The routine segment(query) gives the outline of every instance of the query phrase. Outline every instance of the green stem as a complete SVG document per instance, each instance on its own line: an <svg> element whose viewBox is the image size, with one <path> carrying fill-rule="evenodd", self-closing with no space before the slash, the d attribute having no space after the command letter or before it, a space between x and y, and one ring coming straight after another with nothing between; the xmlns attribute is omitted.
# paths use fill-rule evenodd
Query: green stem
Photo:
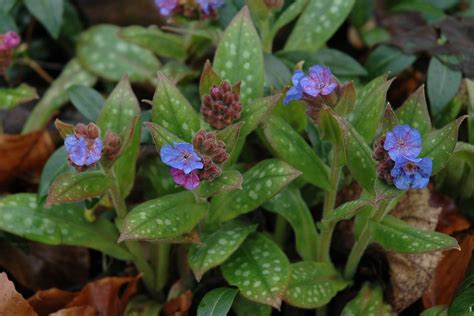
<svg viewBox="0 0 474 316"><path fill-rule="evenodd" d="M262 39L262 46L264 53L272 54L273 39L273 35L272 33L270 20L268 17L266 20L262 22L260 29L260 31Z"/></svg>
<svg viewBox="0 0 474 316"><path fill-rule="evenodd" d="M276 218L275 228L274 233L274 238L277 243L283 248L286 238L287 240L288 230L288 224L285 218L282 216L278 214Z"/></svg>
<svg viewBox="0 0 474 316"><path fill-rule="evenodd" d="M156 271L155 279L155 283L154 287L155 291L161 291L166 284L167 280L169 264L169 258L171 247L171 243L157 243L152 245L152 259L155 271Z"/></svg>
<svg viewBox="0 0 474 316"><path fill-rule="evenodd" d="M341 172L341 166L339 166L339 160L340 150L336 144L333 150L331 165L330 180L331 190L325 192L323 211L322 219L327 218L331 213L334 209L336 199L337 195L337 190L340 176ZM325 262L330 262L330 250L332 235L335 227L335 223L326 223L321 225L320 246L318 257L319 260Z"/></svg>

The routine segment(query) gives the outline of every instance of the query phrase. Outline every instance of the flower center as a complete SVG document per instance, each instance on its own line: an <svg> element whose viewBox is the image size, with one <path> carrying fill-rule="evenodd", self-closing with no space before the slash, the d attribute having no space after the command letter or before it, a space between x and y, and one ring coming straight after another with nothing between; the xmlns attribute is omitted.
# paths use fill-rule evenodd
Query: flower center
<svg viewBox="0 0 474 316"><path fill-rule="evenodd" d="M413 163L410 162L405 165L405 169L408 171L413 171L418 167Z"/></svg>

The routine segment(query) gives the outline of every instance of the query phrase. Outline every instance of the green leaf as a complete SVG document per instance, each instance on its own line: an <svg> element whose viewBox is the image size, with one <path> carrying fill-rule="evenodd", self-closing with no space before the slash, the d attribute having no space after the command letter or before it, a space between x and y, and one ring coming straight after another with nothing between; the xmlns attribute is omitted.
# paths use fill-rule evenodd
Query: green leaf
<svg viewBox="0 0 474 316"><path fill-rule="evenodd" d="M95 74L107 80L114 81L119 81L123 76L127 74L132 82L154 82L156 73L160 65L159 61L150 51L139 46L123 40L118 35L120 28L115 25L103 25L95 26L82 33L79 39L77 47L77 55L79 60L82 65Z"/></svg>
<svg viewBox="0 0 474 316"><path fill-rule="evenodd" d="M402 124L406 124L419 130L420 134L424 135L431 130L431 121L427 107L425 94L424 89L423 85L415 91L403 104L403 105L396 110L396 114L401 123Z"/></svg>
<svg viewBox="0 0 474 316"><path fill-rule="evenodd" d="M366 63L366 67L370 77L374 77L382 75L389 72L392 76L396 75L411 65L416 60L416 56L412 54L407 54L403 53L400 49L392 46L384 45L380 45L374 50L370 53L367 59Z"/></svg>
<svg viewBox="0 0 474 316"><path fill-rule="evenodd" d="M266 210L279 214L287 220L293 229L295 235L296 247L297 252L303 260L316 260L316 252L318 245L318 235L311 212L302 197L299 189L291 185L263 205Z"/></svg>
<svg viewBox="0 0 474 316"><path fill-rule="evenodd" d="M203 298L199 304L197 312L197 316L225 316L229 311L238 292L238 290L233 288L216 288L207 293Z"/></svg>
<svg viewBox="0 0 474 316"><path fill-rule="evenodd" d="M14 88L0 88L0 109L9 110L17 106L27 102L38 98L37 94L36 89L24 83Z"/></svg>
<svg viewBox="0 0 474 316"><path fill-rule="evenodd" d="M342 131L346 161L348 167L354 177L361 185L365 189L369 192L373 192L373 188L376 175L376 166L375 162L372 158L372 151L360 134L355 129L352 125L342 118L337 118Z"/></svg>
<svg viewBox="0 0 474 316"><path fill-rule="evenodd" d="M3 12L0 12L0 33L4 33L10 31L20 32L19 31L17 24L16 26L15 20L11 14Z"/></svg>
<svg viewBox="0 0 474 316"><path fill-rule="evenodd" d="M474 269L471 264L469 270L465 274L465 278L463 282L459 285L458 292L456 296L450 306L449 305L448 314L450 316L455 316L459 315L466 316L471 316L473 311L474 305L472 298L474 295Z"/></svg>
<svg viewBox="0 0 474 316"><path fill-rule="evenodd" d="M334 144L340 145L343 144L343 137L342 130L339 124L336 113L332 109L328 107L322 107L319 115L320 123L319 125L321 133L321 138L330 141Z"/></svg>
<svg viewBox="0 0 474 316"><path fill-rule="evenodd" d="M89 87L81 85L74 85L68 89L70 99L72 103L81 114L90 121L95 122L99 116L100 113L105 103L105 101L101 94L95 90Z"/></svg>
<svg viewBox="0 0 474 316"><path fill-rule="evenodd" d="M186 78L190 78L194 79L197 76L195 71L185 64L179 61L174 60L170 60L161 68L161 72L171 81L175 83L178 83L182 81Z"/></svg>
<svg viewBox="0 0 474 316"><path fill-rule="evenodd" d="M155 300L146 295L134 295L127 304L124 314L126 316L154 316L159 315L162 308L161 304Z"/></svg>
<svg viewBox="0 0 474 316"><path fill-rule="evenodd" d="M140 26L134 25L122 29L119 33L120 37L129 42L133 43L151 51L161 57L177 59L181 60L186 58L185 40L183 37L161 31L160 29L155 26L151 26L147 28Z"/></svg>
<svg viewBox="0 0 474 316"><path fill-rule="evenodd" d="M396 126L401 124L395 112L389 102L387 104L383 118L382 125L382 131L385 132L389 130L391 130Z"/></svg>
<svg viewBox="0 0 474 316"><path fill-rule="evenodd" d="M235 301L232 307L233 312L238 316L270 316L272 313L272 308L269 306L257 303L247 299L240 294Z"/></svg>
<svg viewBox="0 0 474 316"><path fill-rule="evenodd" d="M58 38L63 22L64 0L24 0L24 3L30 13L46 28L49 33L54 39Z"/></svg>
<svg viewBox="0 0 474 316"><path fill-rule="evenodd" d="M96 197L104 194L110 187L110 182L103 172L99 171L89 171L91 172L75 173L65 173L58 176L50 186L48 192L47 206L55 204L58 204L82 201L86 199Z"/></svg>
<svg viewBox="0 0 474 316"><path fill-rule="evenodd" d="M326 190L332 189L329 179L329 168L316 154L309 144L288 124L282 119L276 116L272 116L264 126L264 134L266 139L278 158L282 159L301 172L304 179L314 185Z"/></svg>
<svg viewBox="0 0 474 316"><path fill-rule="evenodd" d="M468 123L468 130L469 142L474 145L474 81L469 79L467 79L465 80L469 98L468 107L468 116L469 114Z"/></svg>
<svg viewBox="0 0 474 316"><path fill-rule="evenodd" d="M272 38L275 36L279 29L286 25L292 21L302 12L308 1L309 0L296 0L292 2L278 18L275 22L272 28Z"/></svg>
<svg viewBox="0 0 474 316"><path fill-rule="evenodd" d="M67 172L73 172L75 169L67 163L67 154L65 150L64 146L59 147L50 157L43 168L41 175L38 191L38 201L41 202L47 197L48 189L56 177L61 174Z"/></svg>
<svg viewBox="0 0 474 316"><path fill-rule="evenodd" d="M298 101L293 101L287 106L283 105L282 99L281 98L274 108L272 114L280 117L284 120L299 133L303 133L303 131L307 128L308 124L308 118L306 112L306 106L304 102Z"/></svg>
<svg viewBox="0 0 474 316"><path fill-rule="evenodd" d="M199 117L191 105L176 87L176 86L167 79L163 74L159 73L158 76L158 85L152 101L152 121L162 126L172 133L185 141L190 142L195 132L199 130L200 126L200 122Z"/></svg>
<svg viewBox="0 0 474 316"><path fill-rule="evenodd" d="M221 194L212 199L211 206L210 221L219 222L230 220L242 214L252 211L275 195L300 175L300 172L284 162L276 159L269 159L263 161L244 173L244 180L242 186L244 189Z"/></svg>
<svg viewBox="0 0 474 316"><path fill-rule="evenodd" d="M59 76L46 91L39 102L35 106L24 127L22 133L26 133L35 130L40 129L46 126L54 112L69 101L68 89L74 85L80 84L86 86L92 86L96 83L97 79L94 75L82 68L76 59L72 59L64 68Z"/></svg>
<svg viewBox="0 0 474 316"><path fill-rule="evenodd" d="M206 272L213 268L218 266L224 262L237 250L247 237L247 236L255 231L258 225L250 225L232 221L227 223L217 230L203 238L201 244L191 244L188 253L188 258L189 264L198 282Z"/></svg>
<svg viewBox="0 0 474 316"><path fill-rule="evenodd" d="M283 89L287 84L287 83L291 81L292 74L286 65L278 58L272 54L264 54L265 76L265 85L270 91Z"/></svg>
<svg viewBox="0 0 474 316"><path fill-rule="evenodd" d="M344 117L348 116L353 111L355 107L356 97L356 93L354 85L352 81L350 81L345 83L340 86L341 95L334 108L334 112L338 114L339 116Z"/></svg>
<svg viewBox="0 0 474 316"><path fill-rule="evenodd" d="M388 215L379 223L372 221L368 222L373 233L373 240L389 251L404 253L418 253L431 252L449 249L460 249L456 239L450 236L436 232L420 230L410 225L405 222L390 215Z"/></svg>
<svg viewBox="0 0 474 316"><path fill-rule="evenodd" d="M229 192L242 189L243 178L241 173L235 170L227 170L223 171L222 175L215 179L211 182L207 181L202 181L199 186L195 191L196 194L201 197L211 197L225 192Z"/></svg>
<svg viewBox="0 0 474 316"><path fill-rule="evenodd" d="M433 166L432 173L433 175L439 172L447 163L455 148L457 142L459 126L467 116L464 116L459 118L455 121L445 126L441 129L433 131L426 136L423 141L420 157L430 157L433 161Z"/></svg>
<svg viewBox="0 0 474 316"><path fill-rule="evenodd" d="M130 85L129 79L125 76L117 85L107 99L98 119L98 124L104 136L107 130L115 133L120 136L124 135L126 136L121 139L131 137L130 143L120 156L114 163L113 167L115 175L117 179L121 195L125 198L130 192L134 183L136 168L136 164L140 143L141 128L135 128L132 135L126 135L132 122L140 115L140 109L138 101Z"/></svg>
<svg viewBox="0 0 474 316"><path fill-rule="evenodd" d="M219 85L222 81L222 79L217 74L212 67L212 66L209 60L206 61L206 62L200 78L199 87L199 91L201 98L206 95L209 95L210 89L215 85Z"/></svg>
<svg viewBox="0 0 474 316"><path fill-rule="evenodd" d="M382 316L392 316L392 309L390 305L384 303L383 298L383 293L381 288L377 286L373 288L369 283L365 283L364 285L356 297L345 306L340 316L369 316L373 315Z"/></svg>
<svg viewBox="0 0 474 316"><path fill-rule="evenodd" d="M240 134L241 128L243 124L244 123L240 122L235 124L230 125L223 129L216 132L216 138L224 142L226 147L226 151L229 153L232 153L236 147L240 139Z"/></svg>
<svg viewBox="0 0 474 316"><path fill-rule="evenodd" d="M191 231L203 217L206 213L208 209L207 203L198 205L192 192L182 192L164 196L160 198L145 202L135 207L125 218L122 232L119 241L128 240L149 240L172 239L180 236Z"/></svg>
<svg viewBox="0 0 474 316"><path fill-rule="evenodd" d="M285 51L305 50L306 51L314 52L323 46L326 42L337 30L349 14L355 1L353 0L340 1L326 0L310 0L308 4L303 11L291 33L284 48Z"/></svg>
<svg viewBox="0 0 474 316"><path fill-rule="evenodd" d="M385 76L381 76L374 79L357 93L357 98L354 111L349 120L360 135L364 138L367 143L371 143L376 135L376 133L382 120L385 111L386 103L386 94L389 87L394 79L387 81Z"/></svg>
<svg viewBox="0 0 474 316"><path fill-rule="evenodd" d="M221 266L224 277L230 284L238 287L242 295L248 299L274 307L279 309L285 291L289 281L289 261L283 252L272 240L260 233L255 233L250 235L237 251Z"/></svg>
<svg viewBox="0 0 474 316"><path fill-rule="evenodd" d="M322 220L324 222L337 222L341 220L348 220L355 216L365 206L369 205L369 201L360 199L358 200L350 201L343 204L339 206L327 217Z"/></svg>
<svg viewBox="0 0 474 316"><path fill-rule="evenodd" d="M434 306L430 308L423 311L420 315L421 316L448 316L448 306L444 305L437 305L439 306Z"/></svg>
<svg viewBox="0 0 474 316"><path fill-rule="evenodd" d="M241 91L240 98L245 108L249 102L263 96L264 76L264 66L263 53L259 36L256 31L251 19L248 8L244 7L234 18L226 30L217 48L213 64L215 70L222 78L234 83L241 81Z"/></svg>
<svg viewBox="0 0 474 316"><path fill-rule="evenodd" d="M56 245L60 244L92 248L114 257L124 260L130 260L131 256L124 247L117 244L118 233L116 227L110 222L101 217L94 223L88 222L83 215L84 209L77 204L72 204L56 206L46 209L37 205L35 194L22 193L20 194L10 195L0 199L0 229L21 237L47 244Z"/></svg>
<svg viewBox="0 0 474 316"><path fill-rule="evenodd" d="M155 146L158 152L160 152L161 147L168 144L172 144L175 142L183 142L183 140L182 140L170 132L166 129L157 124L152 123L150 122L146 122L145 125L149 130L155 144Z"/></svg>
<svg viewBox="0 0 474 316"><path fill-rule="evenodd" d="M453 70L438 60L437 58L433 57L430 62L427 75L427 91L430 102L431 111L434 117L440 114L449 102L456 94L460 86L462 77L462 73L457 70Z"/></svg>
<svg viewBox="0 0 474 316"><path fill-rule="evenodd" d="M2 0L4 1L0 2L0 13L6 13L10 12L12 8L13 8L17 1L18 0Z"/></svg>
<svg viewBox="0 0 474 316"><path fill-rule="evenodd" d="M321 307L328 303L338 292L346 287L349 283L342 278L334 267L328 263L309 261L303 261L290 265L290 280L287 291L285 292L284 301L293 306L310 309Z"/></svg>

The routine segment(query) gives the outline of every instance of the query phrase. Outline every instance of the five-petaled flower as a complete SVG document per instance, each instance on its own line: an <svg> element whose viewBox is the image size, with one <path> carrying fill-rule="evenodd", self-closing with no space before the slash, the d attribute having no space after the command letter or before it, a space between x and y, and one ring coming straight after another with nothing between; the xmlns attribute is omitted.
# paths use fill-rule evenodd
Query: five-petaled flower
<svg viewBox="0 0 474 316"><path fill-rule="evenodd" d="M175 183L183 187L188 190L193 190L197 188L199 186L200 182L200 178L199 178L197 170L194 170L188 174L185 173L181 170L175 168L171 168L170 173Z"/></svg>
<svg viewBox="0 0 474 316"><path fill-rule="evenodd" d="M170 16L173 11L178 5L178 0L155 0L155 4L160 10L160 14L164 16Z"/></svg>
<svg viewBox="0 0 474 316"><path fill-rule="evenodd" d="M422 142L420 134L417 129L412 128L407 125L399 125L394 127L392 131L387 132L384 144L384 148L392 160L396 161L398 158L403 157L411 159L418 157L421 151L421 144Z"/></svg>
<svg viewBox="0 0 474 316"><path fill-rule="evenodd" d="M424 188L428 185L432 170L432 160L429 158L409 158L401 156L395 160L395 165L392 170L391 174L394 179L394 183L397 188L401 190L412 189L420 189Z"/></svg>
<svg viewBox="0 0 474 316"><path fill-rule="evenodd" d="M101 159L102 152L102 147L103 147L101 139L98 137L94 139L88 139L83 135L79 135L71 134L66 137L64 143L66 151L71 162L76 166L82 167L85 166L90 166L94 164Z"/></svg>
<svg viewBox="0 0 474 316"><path fill-rule="evenodd" d="M161 160L167 165L171 167L183 171L186 175L197 169L202 169L204 165L203 164L199 155L195 151L192 144L186 143L176 143L176 142L172 145L166 145L161 148L160 153Z"/></svg>

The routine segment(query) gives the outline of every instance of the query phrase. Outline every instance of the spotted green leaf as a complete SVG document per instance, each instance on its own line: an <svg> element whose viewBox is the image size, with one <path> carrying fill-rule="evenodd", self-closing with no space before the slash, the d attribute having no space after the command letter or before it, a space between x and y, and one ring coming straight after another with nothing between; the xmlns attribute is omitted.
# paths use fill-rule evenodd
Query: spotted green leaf
<svg viewBox="0 0 474 316"><path fill-rule="evenodd" d="M401 124L400 121L397 116L390 103L387 103L387 104L383 118L382 125L382 131L385 132L389 130L391 130L396 126Z"/></svg>
<svg viewBox="0 0 474 316"><path fill-rule="evenodd" d="M65 173L57 177L51 185L48 191L47 205L59 204L66 203L83 201L83 200L99 196L105 193L110 187L110 181L102 171L91 171L90 172L76 173Z"/></svg>
<svg viewBox="0 0 474 316"><path fill-rule="evenodd" d="M438 305L424 310L420 315L421 316L448 316L448 306L444 305Z"/></svg>
<svg viewBox="0 0 474 316"><path fill-rule="evenodd" d="M354 127L367 143L371 143L376 135L384 114L386 105L386 93L393 80L393 79L388 81L385 75L374 79L360 90L357 93L357 97L354 110L352 116L350 116L349 120Z"/></svg>
<svg viewBox="0 0 474 316"><path fill-rule="evenodd" d="M234 288L216 288L207 293L203 298L199 304L197 312L197 316L225 316L229 311L235 298L238 293L238 290Z"/></svg>
<svg viewBox="0 0 474 316"><path fill-rule="evenodd" d="M64 4L64 0L24 0L24 3L30 13L45 27L48 32L53 38L57 39L60 33L61 27L63 23Z"/></svg>
<svg viewBox="0 0 474 316"><path fill-rule="evenodd" d="M154 82L156 73L158 71L160 64L157 58L150 51L132 43L125 41L118 36L120 28L115 25L103 25L95 26L82 33L79 39L77 47L77 55L80 63L91 72L107 80L114 81L119 81L123 76L127 74L132 82Z"/></svg>
<svg viewBox="0 0 474 316"><path fill-rule="evenodd" d="M225 224L219 229L213 232L213 233L202 238L202 243L191 245L188 252L188 258L189 264L198 282L205 273L211 269L218 266L228 259L240 246L244 241L248 235L255 231L257 226L232 221Z"/></svg>
<svg viewBox="0 0 474 316"><path fill-rule="evenodd" d="M150 240L173 239L191 231L203 217L206 213L208 209L208 203L198 204L192 192L182 192L164 196L160 198L151 200L143 203L135 207L125 218L122 232L120 236L120 241L127 240Z"/></svg>
<svg viewBox="0 0 474 316"><path fill-rule="evenodd" d="M13 108L24 103L38 98L37 94L36 89L24 83L14 88L0 88L0 109L8 110Z"/></svg>
<svg viewBox="0 0 474 316"><path fill-rule="evenodd" d="M87 119L93 122L96 121L105 103L105 101L101 94L95 90L89 87L81 85L74 85L68 89L69 96L72 103L81 114Z"/></svg>
<svg viewBox="0 0 474 316"><path fill-rule="evenodd" d="M218 139L224 142L226 147L226 151L229 153L232 153L236 147L240 139L241 132L241 128L243 124L242 122L238 122L240 123L233 124L217 132L216 135L217 139Z"/></svg>
<svg viewBox="0 0 474 316"><path fill-rule="evenodd" d="M75 170L67 161L67 154L63 145L51 155L46 163L43 168L38 189L38 200L41 204L46 199L48 192L49 187L56 177L63 173L68 172L72 172Z"/></svg>
<svg viewBox="0 0 474 316"><path fill-rule="evenodd" d="M341 145L343 144L343 137L342 130L340 126L335 112L331 108L327 107L323 107L320 111L320 115L319 117L320 121L319 125L321 132L321 137L322 139L330 141L334 144Z"/></svg>
<svg viewBox="0 0 474 316"><path fill-rule="evenodd" d="M288 285L289 279L289 262L286 256L283 252L271 239L260 233L254 233L248 237L238 250L221 266L224 277L230 284L238 287L242 295L251 300L274 307L279 309L285 291Z"/></svg>
<svg viewBox="0 0 474 316"><path fill-rule="evenodd" d="M138 101L132 89L128 78L125 76L117 85L107 99L98 119L98 124L104 136L107 131L113 132L121 136L125 135L129 127L140 113L140 109ZM136 170L136 162L140 144L141 128L135 128L127 149L124 150L120 156L114 163L113 167L120 189L121 194L124 198L129 194L134 182Z"/></svg>
<svg viewBox="0 0 474 316"><path fill-rule="evenodd" d="M119 35L122 39L140 46L151 51L161 57L180 59L180 60L186 58L185 38L169 33L165 33L155 26L151 26L147 28L138 25L134 25L122 29L119 33Z"/></svg>
<svg viewBox="0 0 474 316"><path fill-rule="evenodd" d="M396 114L401 123L402 124L406 124L414 128L418 129L421 135L425 135L427 133L431 130L431 121L428 110L426 100L424 89L424 86L420 86L403 104L403 105L396 110Z"/></svg>
<svg viewBox="0 0 474 316"><path fill-rule="evenodd" d="M243 177L241 173L235 170L227 170L222 173L222 175L215 179L211 182L207 181L202 181L199 186L194 192L201 197L210 197L226 192L230 192L236 190L241 190L242 188Z"/></svg>
<svg viewBox="0 0 474 316"><path fill-rule="evenodd" d="M240 294L235 300L232 309L236 316L270 316L272 313L272 309L270 306L261 304L247 299Z"/></svg>
<svg viewBox="0 0 474 316"><path fill-rule="evenodd" d="M205 96L203 95L208 95L210 90L213 85L218 85L220 84L222 80L219 75L215 72L209 60L206 61L206 62L200 78L199 87L199 92L201 97Z"/></svg>
<svg viewBox="0 0 474 316"><path fill-rule="evenodd" d="M86 86L93 86L97 80L97 77L86 70L80 65L76 59L72 59L64 68L61 74L60 74L46 91L40 100L35 106L24 127L22 133L26 133L35 130L40 129L46 126L54 112L69 101L69 96L68 89L74 85L80 84Z"/></svg>
<svg viewBox="0 0 474 316"><path fill-rule="evenodd" d="M283 13L279 16L275 22L272 27L272 38L275 36L279 29L286 25L295 19L302 11L306 5L308 1L309 0L295 0L287 7Z"/></svg>
<svg viewBox="0 0 474 316"><path fill-rule="evenodd" d="M158 75L158 85L153 98L152 113L152 121L162 126L172 133L185 141L191 141L193 134L200 129L200 122L199 117L191 105L176 87L170 80L160 73Z"/></svg>
<svg viewBox="0 0 474 316"><path fill-rule="evenodd" d="M315 308L323 306L329 302L337 293L348 285L347 281L343 280L339 273L331 264L311 261L303 261L290 265L290 279L287 290L285 293L284 299L288 304L302 308Z"/></svg>
<svg viewBox="0 0 474 316"><path fill-rule="evenodd" d="M347 202L339 206L327 217L322 220L325 222L330 222L334 221L337 222L341 220L346 220L350 219L356 215L363 207L368 205L370 201L359 199L361 200L356 200Z"/></svg>
<svg viewBox="0 0 474 316"><path fill-rule="evenodd" d="M269 159L263 161L244 173L244 180L242 186L242 190L238 190L221 194L212 199L211 204L210 221L219 222L230 220L242 214L252 211L278 193L287 185L300 175L300 172L281 160L273 159Z"/></svg>
<svg viewBox="0 0 474 316"><path fill-rule="evenodd" d="M303 199L299 190L292 185L290 185L262 206L267 210L278 214L284 217L290 224L293 229L295 235L296 247L297 252L303 260L316 260L316 252L318 245L318 235L311 212Z"/></svg>
<svg viewBox="0 0 474 316"><path fill-rule="evenodd" d="M314 52L323 46L326 42L337 30L344 21L350 12L355 0L309 0L308 4L304 9L286 43L284 50L289 51L302 50Z"/></svg>
<svg viewBox="0 0 474 316"><path fill-rule="evenodd" d="M374 315L381 316L389 316L393 315L392 310L390 305L384 303L383 298L383 293L381 288L377 286L373 287L368 283L366 283L359 292L358 295L345 306L340 316L370 316Z"/></svg>
<svg viewBox="0 0 474 316"><path fill-rule="evenodd" d="M155 144L155 146L158 152L160 151L161 147L168 144L172 144L175 142L184 142L180 138L175 135L167 130L167 129L157 124L152 123L150 122L146 122L145 125L148 129L149 130Z"/></svg>
<svg viewBox="0 0 474 316"><path fill-rule="evenodd" d="M379 223L370 220L370 227L373 233L373 239L387 250L396 252L407 253L417 253L430 252L449 249L460 249L456 239L450 236L436 232L420 230L393 216L388 215Z"/></svg>
<svg viewBox="0 0 474 316"><path fill-rule="evenodd" d="M0 199L0 229L21 237L47 244L56 245L60 244L92 248L114 257L124 260L130 260L131 256L125 248L117 244L118 232L115 226L111 222L100 217L93 223L88 222L83 215L85 209L77 204L71 204L55 206L46 209L37 204L36 199L36 195L25 193L10 195Z"/></svg>
<svg viewBox="0 0 474 316"><path fill-rule="evenodd" d="M302 172L302 177L307 181L314 185L326 190L332 190L329 179L329 168L316 154L309 144L287 123L281 117L273 116L264 124L264 134L266 139L276 155L276 156L285 161L298 170Z"/></svg>
<svg viewBox="0 0 474 316"><path fill-rule="evenodd" d="M432 175L438 173L446 165L454 150L457 142L459 126L467 116L464 116L438 130L433 131L424 137L420 157L430 157L433 161Z"/></svg>
<svg viewBox="0 0 474 316"><path fill-rule="evenodd" d="M362 186L365 189L369 192L373 192L374 183L376 176L376 167L375 162L372 158L372 151L363 138L356 130L353 126L344 119L338 117L338 121L342 131L345 152L346 164L354 177Z"/></svg>
<svg viewBox="0 0 474 316"><path fill-rule="evenodd" d="M213 64L215 70L220 77L234 83L241 81L241 91L240 95L244 108L250 101L263 96L264 76L264 66L263 53L259 36L256 31L251 19L248 8L244 7L233 19L227 28L217 48Z"/></svg>

